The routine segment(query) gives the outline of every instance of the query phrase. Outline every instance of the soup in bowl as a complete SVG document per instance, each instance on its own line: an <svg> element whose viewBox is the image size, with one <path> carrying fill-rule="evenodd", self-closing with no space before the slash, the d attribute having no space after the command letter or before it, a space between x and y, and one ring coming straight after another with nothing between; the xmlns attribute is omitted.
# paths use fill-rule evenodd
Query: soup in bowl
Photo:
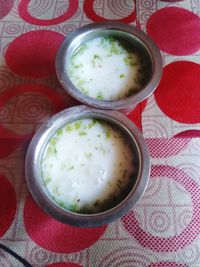
<svg viewBox="0 0 200 267"><path fill-rule="evenodd" d="M124 115L116 111L106 111L94 109L83 106L79 106L67 109L55 115L44 124L38 131L32 140L27 153L25 170L29 188L36 202L48 213L55 218L62 222L84 227L93 227L111 222L123 215L136 203L144 191L148 182L150 167L149 153L145 141L140 133L130 120Z"/></svg>
<svg viewBox="0 0 200 267"><path fill-rule="evenodd" d="M138 103L145 99L154 92L161 78L162 72L162 57L160 51L148 35L132 26L125 24L113 22L103 22L101 23L95 23L84 26L69 34L62 44L57 54L56 61L56 70L57 76L61 84L69 94L79 101L92 107L104 109L121 109L132 108Z"/></svg>

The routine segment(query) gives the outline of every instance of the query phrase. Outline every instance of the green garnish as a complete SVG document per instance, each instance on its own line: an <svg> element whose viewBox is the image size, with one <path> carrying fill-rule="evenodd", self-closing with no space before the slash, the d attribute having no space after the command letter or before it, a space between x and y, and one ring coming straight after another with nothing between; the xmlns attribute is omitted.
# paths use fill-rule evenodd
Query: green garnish
<svg viewBox="0 0 200 267"><path fill-rule="evenodd" d="M100 66L102 65L100 65L102 61L101 55L100 57L98 54L94 54L91 60L91 62L94 68L95 66L96 68L97 63L99 67Z"/></svg>
<svg viewBox="0 0 200 267"><path fill-rule="evenodd" d="M106 139L109 139L110 137L110 131L108 129L106 132Z"/></svg>
<svg viewBox="0 0 200 267"><path fill-rule="evenodd" d="M101 145L99 148L99 149L105 156L106 152L105 148Z"/></svg>
<svg viewBox="0 0 200 267"><path fill-rule="evenodd" d="M102 100L104 99L102 91L98 91L97 95L96 96L97 99Z"/></svg>
<svg viewBox="0 0 200 267"><path fill-rule="evenodd" d="M88 134L85 132L79 132L80 137L81 136L84 136Z"/></svg>
<svg viewBox="0 0 200 267"><path fill-rule="evenodd" d="M47 150L47 154L50 155L55 155L57 152L56 148L54 147L56 146L49 146Z"/></svg>
<svg viewBox="0 0 200 267"><path fill-rule="evenodd" d="M71 124L67 124L65 127L65 130L68 132L72 132L73 130L73 128Z"/></svg>
<svg viewBox="0 0 200 267"><path fill-rule="evenodd" d="M86 49L87 51L88 47L86 44L84 44L79 47L78 48L73 55L73 56L82 55L85 51Z"/></svg>
<svg viewBox="0 0 200 267"><path fill-rule="evenodd" d="M60 136L63 134L63 129L61 128L62 129L58 129L56 133L59 137Z"/></svg>
<svg viewBox="0 0 200 267"><path fill-rule="evenodd" d="M126 65L129 66L133 66L137 65L137 62L136 64L130 56L129 56L123 59Z"/></svg>
<svg viewBox="0 0 200 267"><path fill-rule="evenodd" d="M51 181L51 177L47 176L45 177L43 177L44 184L46 185Z"/></svg>
<svg viewBox="0 0 200 267"><path fill-rule="evenodd" d="M58 187L56 186L54 186L52 190L54 192L52 193L59 196L60 194L58 190Z"/></svg>
<svg viewBox="0 0 200 267"><path fill-rule="evenodd" d="M80 87L80 90L83 94L88 95L89 95L89 91L86 89L82 87L81 89Z"/></svg>
<svg viewBox="0 0 200 267"><path fill-rule="evenodd" d="M92 153L91 152L88 152L84 153L85 157L89 159L93 158L92 157Z"/></svg>
<svg viewBox="0 0 200 267"><path fill-rule="evenodd" d="M77 130L81 127L82 121L79 120L75 122L75 129Z"/></svg>
<svg viewBox="0 0 200 267"><path fill-rule="evenodd" d="M123 78L126 76L124 74L119 74L121 75L118 77Z"/></svg>
<svg viewBox="0 0 200 267"><path fill-rule="evenodd" d="M55 145L57 140L55 139L57 138L51 138L50 140L50 144L53 145Z"/></svg>
<svg viewBox="0 0 200 267"><path fill-rule="evenodd" d="M74 169L74 166L72 164L67 170L69 171L70 170Z"/></svg>
<svg viewBox="0 0 200 267"><path fill-rule="evenodd" d="M68 209L71 211L76 212L78 211L78 207L77 203L72 203L74 204L69 205Z"/></svg>

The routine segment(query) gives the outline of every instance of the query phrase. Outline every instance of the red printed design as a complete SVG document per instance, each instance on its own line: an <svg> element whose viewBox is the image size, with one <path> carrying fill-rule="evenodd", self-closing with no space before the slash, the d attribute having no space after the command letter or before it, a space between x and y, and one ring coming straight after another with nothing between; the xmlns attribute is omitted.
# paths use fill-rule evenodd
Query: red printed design
<svg viewBox="0 0 200 267"><path fill-rule="evenodd" d="M58 263L54 263L44 266L47 267L81 267L83 266L75 263L73 263L67 262L69 263L60 262L56 262Z"/></svg>
<svg viewBox="0 0 200 267"><path fill-rule="evenodd" d="M5 55L5 59L7 64L13 72L21 76L38 78L45 77L50 75L55 74L55 60L57 51L65 37L59 33L53 31L47 30L39 30L37 31L33 31L23 34L10 43L6 51Z"/></svg>
<svg viewBox="0 0 200 267"><path fill-rule="evenodd" d="M11 10L14 4L14 0L5 0L7 1L3 0L0 0L0 19L4 18Z"/></svg>
<svg viewBox="0 0 200 267"><path fill-rule="evenodd" d="M14 189L12 185L4 176L0 175L0 185L1 183L0 190L0 237L2 237L6 232L10 226L13 221L16 212L17 204L16 195Z"/></svg>
<svg viewBox="0 0 200 267"><path fill-rule="evenodd" d="M167 7L169 8L164 8L157 11L151 16L147 23L147 31L148 33L156 43L160 49L170 54L175 55L188 55L193 53L199 50L200 46L200 34L196 34L200 32L200 18L193 13L185 9L174 7Z"/></svg>
<svg viewBox="0 0 200 267"><path fill-rule="evenodd" d="M69 7L67 11L62 15L58 17L51 19L38 19L30 15L29 11L28 10L28 6L30 2L30 0L21 0L21 1L18 8L19 14L23 20L27 21L29 23L42 26L47 26L61 23L69 19L74 15L78 8L78 0L69 0Z"/></svg>
<svg viewBox="0 0 200 267"><path fill-rule="evenodd" d="M186 267L188 266L184 264L174 263L176 262L172 262L166 261L168 262L162 262L154 263L148 266L149 267Z"/></svg>
<svg viewBox="0 0 200 267"><path fill-rule="evenodd" d="M94 0L84 0L84 3L83 8L85 13L92 21L96 22L109 21L113 21L113 19L107 19L97 14L94 9ZM134 0L133 0L134 4L134 8L131 13L129 15L122 18L117 19L117 21L126 23L130 23L134 21L136 18L136 5ZM110 7L111 5L113 10L114 6L116 7L116 2L115 0L113 6L111 3ZM118 4L121 5L121 3L122 2L118 1ZM123 6L119 8L122 9L123 9Z"/></svg>
<svg viewBox="0 0 200 267"><path fill-rule="evenodd" d="M133 211L129 212L130 213L122 218L125 229L144 247L160 252L169 252L176 251L183 248L187 245L191 244L192 241L199 235L200 223L200 219L199 215L200 209L199 202L200 204L200 190L198 185L188 176L181 170L176 168L162 165L164 166L153 166L151 175L151 179L157 179L160 177L166 177L174 180L179 183L190 193L193 205L193 214L192 219L181 233L177 235L167 238L155 236L145 231L141 228L139 223Z"/></svg>
<svg viewBox="0 0 200 267"><path fill-rule="evenodd" d="M178 61L170 64L165 67L161 81L159 85L154 94L156 102L162 111L173 120L184 123L196 123L200 122L200 100L199 102L200 94L200 65L196 63L187 61Z"/></svg>
<svg viewBox="0 0 200 267"><path fill-rule="evenodd" d="M89 247L97 241L106 230L107 226L105 226L94 228L83 228L75 227L65 224L59 222L54 219L42 211L36 204L29 196L25 203L24 214L24 222L26 230L31 239L40 246L52 252L63 253L71 253L80 251ZM45 232L44 229L44 224L45 226Z"/></svg>

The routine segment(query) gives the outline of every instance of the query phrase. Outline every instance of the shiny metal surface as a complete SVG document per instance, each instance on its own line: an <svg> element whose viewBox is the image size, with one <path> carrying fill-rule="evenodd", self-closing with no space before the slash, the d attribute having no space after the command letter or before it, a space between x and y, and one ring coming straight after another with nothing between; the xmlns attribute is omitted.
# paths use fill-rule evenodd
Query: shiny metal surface
<svg viewBox="0 0 200 267"><path fill-rule="evenodd" d="M55 115L42 125L31 141L27 153L25 164L25 173L29 189L33 197L40 207L56 219L64 223L67 223L75 226L86 227L93 227L111 222L127 213L137 202L143 193L147 185L150 172L150 157L146 143L140 132L132 122L123 114L117 111L107 111L90 108L82 105L63 110ZM42 156L49 140L59 128L63 127L65 124L78 119L82 119L85 118L95 118L104 120L111 124L116 126L121 129L130 141L131 146L137 162L137 176L133 183L132 187L124 200L111 209L101 213L85 215L87 214L79 214L68 211L62 208L52 200L45 187L42 180L41 167Z"/></svg>
<svg viewBox="0 0 200 267"><path fill-rule="evenodd" d="M64 88L72 97L85 104L92 107L104 109L125 109L129 110L134 108L136 104L140 102L145 99L153 93L161 79L162 71L163 67L162 58L160 51L155 44L148 35L132 26L126 24L115 22L103 22L101 23L95 23L86 25L71 33L67 37L62 44L57 54L56 61L56 73L59 80L61 84ZM131 45L138 48L145 55L150 73L149 78L146 84L140 91L133 95L124 99L119 100L115 101L107 101L99 100L95 99L83 94L75 87L71 81L67 72L67 65L71 57L74 52L79 46L87 41L98 36L111 36L116 38L120 38L124 40Z"/></svg>

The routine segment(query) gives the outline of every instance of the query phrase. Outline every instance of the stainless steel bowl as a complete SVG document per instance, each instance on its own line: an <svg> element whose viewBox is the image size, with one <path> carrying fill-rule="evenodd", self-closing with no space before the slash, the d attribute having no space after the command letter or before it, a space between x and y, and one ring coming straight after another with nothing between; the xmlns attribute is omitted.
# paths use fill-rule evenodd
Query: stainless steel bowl
<svg viewBox="0 0 200 267"><path fill-rule="evenodd" d="M133 109L137 103L141 102L153 93L157 86L161 78L163 66L161 53L155 44L148 35L132 26L116 22L103 22L101 23L95 23L84 26L69 34L62 44L57 54L56 61L56 74L61 84L64 88L72 97L89 106L102 109ZM94 38L102 35L105 36L110 36L122 39L131 45L135 47L145 56L149 73L147 81L143 88L132 96L120 100L112 101L105 101L92 98L84 94L71 82L67 69L68 62L75 51L80 45Z"/></svg>
<svg viewBox="0 0 200 267"><path fill-rule="evenodd" d="M32 139L28 149L25 164L25 172L28 186L33 197L40 207L54 218L64 223L67 223L75 226L86 227L93 227L109 223L128 212L136 203L144 192L148 182L150 170L150 157L146 143L141 134L131 121L123 114L117 111L107 111L95 109L84 106L78 106L66 109L58 113L44 123ZM80 214L69 211L60 207L50 196L43 182L41 164L44 151L50 139L56 132L60 128L66 124L75 120L85 118L94 118L103 120L110 124L114 125L122 131L130 142L131 147L135 156L135 162L137 170L136 176L131 184L129 191L123 200L118 204L110 209L100 213L92 214Z"/></svg>

